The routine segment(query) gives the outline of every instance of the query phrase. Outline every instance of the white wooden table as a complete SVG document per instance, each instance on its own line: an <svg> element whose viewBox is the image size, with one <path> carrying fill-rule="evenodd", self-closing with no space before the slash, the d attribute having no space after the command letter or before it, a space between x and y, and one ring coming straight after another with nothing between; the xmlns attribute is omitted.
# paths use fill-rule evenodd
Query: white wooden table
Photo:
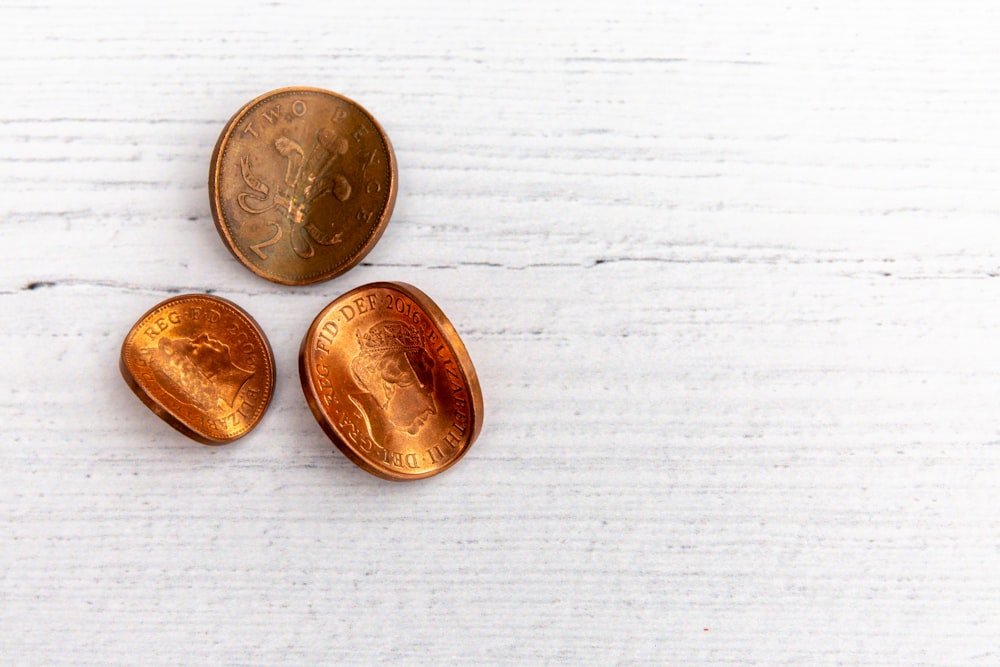
<svg viewBox="0 0 1000 667"><path fill-rule="evenodd" d="M449 2L48 3L11 0L0 6L0 577L0 664L779 664L1000 665L1000 235L1000 11L993 2L499 3L465 6ZM347 94L374 113L395 143L401 183L396 211L384 237L362 265L331 282L291 289L258 279L229 256L213 228L205 186L211 148L229 115L254 95L285 85L315 85ZM373 280L407 280L432 295L461 332L480 374L487 406L484 433L460 465L429 481L395 485L370 477L333 450L303 401L296 372L297 344L315 313L341 292ZM257 430L236 444L212 449L186 440L141 406L118 375L121 338L143 311L170 295L194 291L224 295L253 313L271 339L278 367L276 398Z"/></svg>

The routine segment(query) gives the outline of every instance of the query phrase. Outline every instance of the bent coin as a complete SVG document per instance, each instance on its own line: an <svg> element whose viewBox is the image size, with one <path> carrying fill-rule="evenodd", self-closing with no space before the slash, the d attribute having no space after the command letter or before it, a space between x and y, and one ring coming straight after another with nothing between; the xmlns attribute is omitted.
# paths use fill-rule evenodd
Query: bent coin
<svg viewBox="0 0 1000 667"><path fill-rule="evenodd" d="M453 465L469 450L483 426L483 399L474 366L457 332L436 304L425 293L405 283L381 282L360 286L329 303L312 322L301 344L299 359L300 381L309 406L325 433L350 460L373 475L392 480L418 479L434 475Z"/></svg>
<svg viewBox="0 0 1000 667"><path fill-rule="evenodd" d="M191 294L171 298L157 305L141 317L128 333L122 345L119 366L124 379L144 404L170 425L191 438L204 444L224 444L240 438L257 425L271 400L274 384L274 358L266 337L252 317L235 304L219 297Z"/></svg>
<svg viewBox="0 0 1000 667"><path fill-rule="evenodd" d="M396 161L387 135L371 115L358 104L336 93L314 88L298 87L270 91L246 104L226 124L214 148L209 175L209 194L212 213L218 232L235 257L257 275L281 284L302 285L329 279L352 268L374 247L387 225L394 206L398 184Z"/></svg>

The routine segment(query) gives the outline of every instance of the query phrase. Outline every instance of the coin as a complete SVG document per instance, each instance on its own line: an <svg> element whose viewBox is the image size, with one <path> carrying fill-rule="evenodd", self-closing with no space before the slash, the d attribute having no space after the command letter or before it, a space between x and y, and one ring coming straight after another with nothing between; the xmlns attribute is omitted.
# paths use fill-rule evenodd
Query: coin
<svg viewBox="0 0 1000 667"><path fill-rule="evenodd" d="M223 241L236 258L257 275L281 284L302 285L329 279L352 268L374 247L385 229L394 207L398 183L396 161L388 137L373 117L356 102L335 93L315 88L297 87L271 91L247 103L226 124L214 148L209 175L209 197L214 221Z"/></svg>
<svg viewBox="0 0 1000 667"><path fill-rule="evenodd" d="M318 314L302 341L299 358L300 381L308 404L326 434L350 460L373 475L392 480L411 480L435 475L455 464L470 448L483 426L483 401L477 374L466 350L455 329L435 303L419 289L405 283L381 282L361 286L335 299Z"/></svg>
<svg viewBox="0 0 1000 667"><path fill-rule="evenodd" d="M122 345L119 366L125 381L148 408L180 432L204 444L224 444L242 437L257 425L271 400L274 384L274 358L267 339L253 318L238 306L222 298L200 294L188 294L167 299L144 314L129 331Z"/></svg>

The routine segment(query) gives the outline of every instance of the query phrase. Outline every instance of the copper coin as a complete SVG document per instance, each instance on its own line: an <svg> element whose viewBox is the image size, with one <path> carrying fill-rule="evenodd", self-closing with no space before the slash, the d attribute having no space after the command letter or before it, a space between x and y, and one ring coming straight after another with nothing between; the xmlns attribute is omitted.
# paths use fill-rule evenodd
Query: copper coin
<svg viewBox="0 0 1000 667"><path fill-rule="evenodd" d="M124 379L146 406L180 432L204 444L224 444L240 438L257 425L271 400L274 384L274 358L267 339L253 318L238 306L222 298L198 293L174 297L162 302L143 315L130 330L122 345L119 366Z"/></svg>
<svg viewBox="0 0 1000 667"><path fill-rule="evenodd" d="M335 93L315 88L297 87L275 90L254 99L237 112L223 129L213 152L209 177L210 203L215 224L227 247L240 262L262 278L288 285L303 285L329 279L352 268L373 248L384 231L393 210L398 184L396 162L389 139L374 118L356 102Z"/></svg>
<svg viewBox="0 0 1000 667"><path fill-rule="evenodd" d="M302 342L299 358L300 379L308 404L326 434L350 460L373 475L392 480L418 479L434 475L455 464L469 449L482 429L483 401L477 375L468 354L455 329L434 302L421 291L405 283L381 282L360 286L328 304L313 321Z"/></svg>

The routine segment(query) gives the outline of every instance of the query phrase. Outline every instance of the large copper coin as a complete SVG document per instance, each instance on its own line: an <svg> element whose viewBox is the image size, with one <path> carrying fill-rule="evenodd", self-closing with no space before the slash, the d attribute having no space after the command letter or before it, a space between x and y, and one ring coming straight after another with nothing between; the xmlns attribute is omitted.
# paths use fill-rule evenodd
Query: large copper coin
<svg viewBox="0 0 1000 667"><path fill-rule="evenodd" d="M157 305L140 318L128 333L122 345L119 365L124 379L146 406L172 426L193 439L206 444L224 444L242 437L259 422L271 399L274 385L274 359L269 343L257 323L243 310L227 300L209 295L190 294L171 298Z"/></svg>
<svg viewBox="0 0 1000 667"><path fill-rule="evenodd" d="M347 457L369 473L391 480L419 479L439 473L456 463L469 449L482 429L483 403L477 375L466 350L453 326L432 300L418 289L403 283L380 282L361 286L337 298L318 314L302 341L299 358L300 379L308 403L324 431Z"/></svg>
<svg viewBox="0 0 1000 667"><path fill-rule="evenodd" d="M275 90L253 100L237 112L223 130L214 149L209 176L210 201L215 224L226 245L238 260L258 275L275 282L291 285L309 284L337 276L359 263L381 237L394 207L398 181L395 157L387 136L373 117L358 104L340 95L320 89L299 87Z"/></svg>

